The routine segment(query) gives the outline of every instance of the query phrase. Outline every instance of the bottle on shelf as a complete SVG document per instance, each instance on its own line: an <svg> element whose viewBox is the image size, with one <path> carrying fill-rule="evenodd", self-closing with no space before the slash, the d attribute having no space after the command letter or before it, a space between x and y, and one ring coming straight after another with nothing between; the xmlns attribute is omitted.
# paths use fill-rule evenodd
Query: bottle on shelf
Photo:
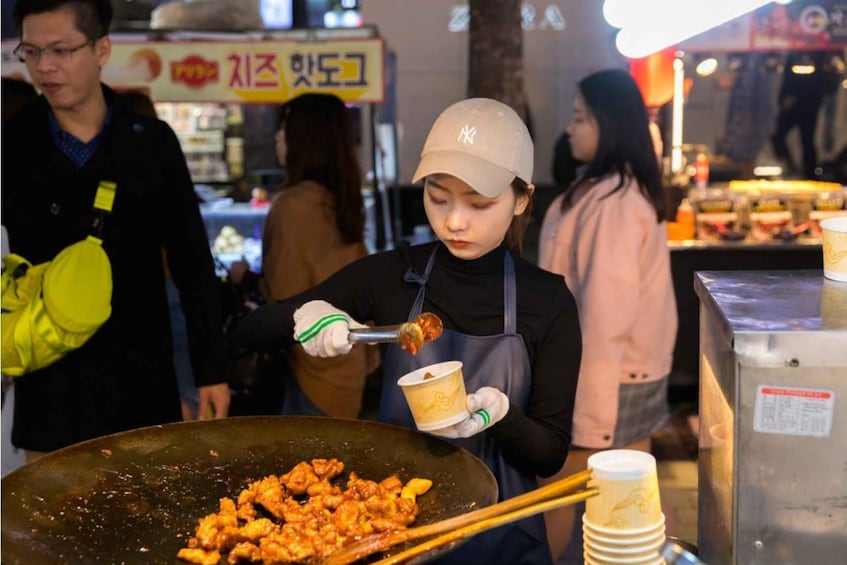
<svg viewBox="0 0 847 565"><path fill-rule="evenodd" d="M709 163L707 155L701 152L696 155L695 162L695 172L694 183L696 188L707 188L709 177Z"/></svg>
<svg viewBox="0 0 847 565"><path fill-rule="evenodd" d="M693 207L688 199L684 197L677 209L675 219L679 226L679 235L684 239L694 239L696 231L695 216L695 212Z"/></svg>

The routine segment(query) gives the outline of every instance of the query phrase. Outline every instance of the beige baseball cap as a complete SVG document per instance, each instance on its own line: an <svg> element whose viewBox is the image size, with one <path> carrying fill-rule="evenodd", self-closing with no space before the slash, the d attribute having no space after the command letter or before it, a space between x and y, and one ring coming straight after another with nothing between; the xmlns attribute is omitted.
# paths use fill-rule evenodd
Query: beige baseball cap
<svg viewBox="0 0 847 565"><path fill-rule="evenodd" d="M516 176L530 185L533 169L533 143L526 126L519 116L508 106L495 100L484 98L472 98L455 103L442 112L433 125L425 142L420 161L414 175L413 183L431 174L449 174L465 182L482 195L493 198L500 195Z"/></svg>

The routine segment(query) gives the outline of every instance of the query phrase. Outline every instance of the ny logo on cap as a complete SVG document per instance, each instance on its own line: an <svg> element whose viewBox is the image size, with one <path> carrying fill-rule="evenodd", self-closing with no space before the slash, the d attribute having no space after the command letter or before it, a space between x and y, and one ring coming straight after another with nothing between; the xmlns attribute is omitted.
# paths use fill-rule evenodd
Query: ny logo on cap
<svg viewBox="0 0 847 565"><path fill-rule="evenodd" d="M466 125L461 129L457 138L458 142L466 144L474 144L474 138L477 133L477 128Z"/></svg>

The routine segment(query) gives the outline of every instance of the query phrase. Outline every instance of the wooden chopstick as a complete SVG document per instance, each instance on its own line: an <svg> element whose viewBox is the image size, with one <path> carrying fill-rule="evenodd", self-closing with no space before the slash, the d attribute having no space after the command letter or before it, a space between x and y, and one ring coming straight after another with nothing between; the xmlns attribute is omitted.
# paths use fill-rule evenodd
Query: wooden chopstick
<svg viewBox="0 0 847 565"><path fill-rule="evenodd" d="M571 491L575 488L588 482L591 477L591 470L586 469L547 485L493 505L430 524L398 531L373 535L333 553L323 561L323 565L347 565L372 554L384 551L401 543L438 535L455 530L533 505L544 502L553 497L558 497Z"/></svg>
<svg viewBox="0 0 847 565"><path fill-rule="evenodd" d="M461 539L472 536L487 530L539 513L559 507L582 501L599 493L596 488L591 488L529 506L485 520L477 522L439 536L414 546L397 554L376 562L372 565L391 565L404 562L412 558Z"/></svg>

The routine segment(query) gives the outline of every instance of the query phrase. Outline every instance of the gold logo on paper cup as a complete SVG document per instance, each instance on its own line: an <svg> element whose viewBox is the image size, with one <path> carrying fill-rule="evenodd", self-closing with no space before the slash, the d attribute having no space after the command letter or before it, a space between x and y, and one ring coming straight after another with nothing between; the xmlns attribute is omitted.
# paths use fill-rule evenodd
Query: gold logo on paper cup
<svg viewBox="0 0 847 565"><path fill-rule="evenodd" d="M635 489L629 493L627 497L612 508L612 513L631 507L636 507L639 511L643 513L647 512L651 503L655 493L653 490L643 489Z"/></svg>
<svg viewBox="0 0 847 565"><path fill-rule="evenodd" d="M827 240L823 242L823 252L825 260L831 265L834 265L846 257L847 257L847 236L838 236L835 238L831 237L838 240L840 245L845 248L841 250L837 250L831 241Z"/></svg>
<svg viewBox="0 0 847 565"><path fill-rule="evenodd" d="M436 392L430 404L422 408L422 416L427 420L434 420L437 414L442 412L451 411L455 403L461 392L462 387L457 386L449 392L441 391Z"/></svg>

